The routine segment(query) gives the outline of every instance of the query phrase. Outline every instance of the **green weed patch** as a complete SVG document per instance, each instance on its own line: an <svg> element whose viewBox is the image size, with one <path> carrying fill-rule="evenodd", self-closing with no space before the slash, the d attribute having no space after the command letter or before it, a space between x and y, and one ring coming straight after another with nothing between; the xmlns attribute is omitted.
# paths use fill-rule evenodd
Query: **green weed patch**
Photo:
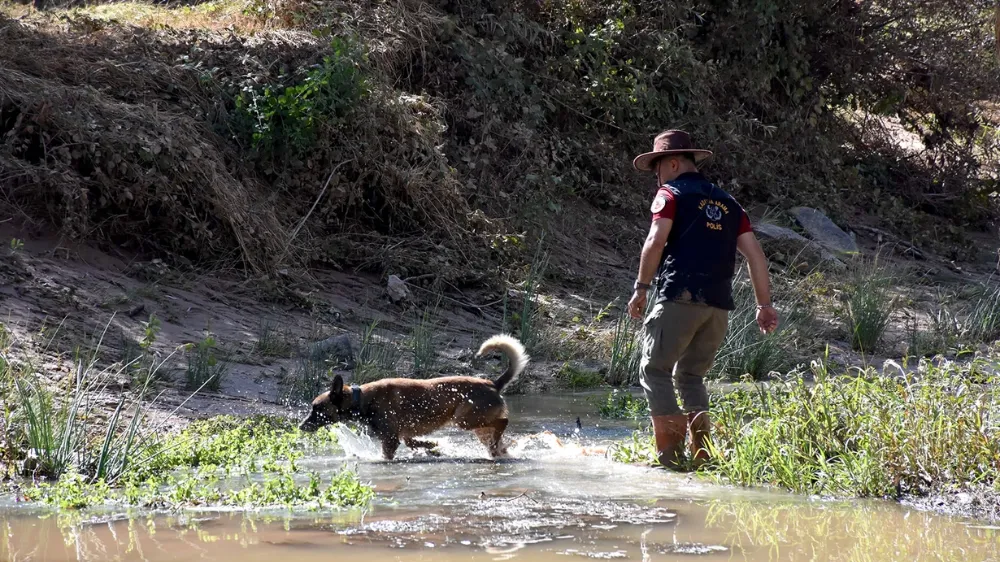
<svg viewBox="0 0 1000 562"><path fill-rule="evenodd" d="M756 384L748 389L738 389L715 398L712 407L714 430L711 447L712 461L703 471L709 476L743 486L776 486L800 493L864 497L895 497L969 485L997 485L1000 481L1000 380L989 372L986 358L967 364L950 364L940 367L923 361L917 375L882 376L872 370L832 377L821 362L813 363L814 382L799 373L783 381ZM655 457L651 435L641 433L615 447L613 458L623 462L652 462Z"/></svg>
<svg viewBox="0 0 1000 562"><path fill-rule="evenodd" d="M137 458L133 468L117 485L111 486L102 478L93 479L70 470L55 482L44 482L30 488L25 494L28 499L67 509L77 509L106 504L117 504L148 508L218 507L324 509L366 506L375 494L370 486L360 481L355 473L345 468L325 479L317 472L300 472L296 461L312 448L329 447L335 442L334 436L325 430L311 435L299 432L289 420L263 416L245 419L228 416L220 416L193 423L183 431L150 444Z"/></svg>

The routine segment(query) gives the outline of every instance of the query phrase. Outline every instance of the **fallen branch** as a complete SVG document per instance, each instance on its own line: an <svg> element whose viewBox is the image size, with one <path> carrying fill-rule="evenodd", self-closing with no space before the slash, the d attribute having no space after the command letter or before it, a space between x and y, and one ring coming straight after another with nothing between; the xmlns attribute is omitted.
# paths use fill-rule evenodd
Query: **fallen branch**
<svg viewBox="0 0 1000 562"><path fill-rule="evenodd" d="M859 225L854 225L852 229L865 231L875 235L882 239L886 239L895 245L901 246L905 252L909 252L915 258L923 260L928 259L922 251L912 244L904 241L898 237L878 228Z"/></svg>
<svg viewBox="0 0 1000 562"><path fill-rule="evenodd" d="M345 164L354 160L345 160L332 169L324 185L310 209L297 225L289 236L279 257L276 262L279 266L286 255L290 245L306 222L314 211L325 194L332 179L339 169Z"/></svg>

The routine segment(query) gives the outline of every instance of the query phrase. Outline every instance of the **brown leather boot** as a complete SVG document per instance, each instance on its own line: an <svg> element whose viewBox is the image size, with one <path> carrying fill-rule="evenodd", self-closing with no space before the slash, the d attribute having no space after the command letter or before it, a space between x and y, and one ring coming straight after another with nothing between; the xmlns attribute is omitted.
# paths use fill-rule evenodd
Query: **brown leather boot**
<svg viewBox="0 0 1000 562"><path fill-rule="evenodd" d="M661 465L672 470L679 470L684 457L684 445L687 426L687 417L683 414L656 416L652 417L655 442L659 461Z"/></svg>
<svg viewBox="0 0 1000 562"><path fill-rule="evenodd" d="M707 447L707 441L711 433L711 421L708 411L701 411L687 413L687 422L690 436L689 449L691 456L692 462L696 467L701 465L708 461L710 457Z"/></svg>

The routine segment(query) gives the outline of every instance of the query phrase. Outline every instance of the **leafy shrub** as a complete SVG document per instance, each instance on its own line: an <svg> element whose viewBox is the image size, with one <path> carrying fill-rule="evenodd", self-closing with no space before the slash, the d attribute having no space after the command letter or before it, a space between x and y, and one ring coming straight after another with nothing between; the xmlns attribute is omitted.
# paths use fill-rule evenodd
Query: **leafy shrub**
<svg viewBox="0 0 1000 562"><path fill-rule="evenodd" d="M251 85L236 97L237 114L240 118L241 126L249 135L252 148L265 160L274 163L283 162L312 148L322 127L329 125L336 125L347 117L352 109L366 93L366 84L360 68L361 52L357 46L346 40L336 37L332 43L332 54L325 57L320 65L310 70L301 84L274 89L269 86L259 92Z"/></svg>

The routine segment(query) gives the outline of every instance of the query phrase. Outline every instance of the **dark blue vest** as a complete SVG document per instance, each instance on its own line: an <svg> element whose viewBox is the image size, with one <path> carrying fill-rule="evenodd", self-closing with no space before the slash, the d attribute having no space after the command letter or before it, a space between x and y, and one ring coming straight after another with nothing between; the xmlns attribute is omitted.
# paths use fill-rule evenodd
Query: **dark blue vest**
<svg viewBox="0 0 1000 562"><path fill-rule="evenodd" d="M733 310L732 283L735 271L738 234L744 211L732 196L697 173L686 173L665 184L673 193L675 202L675 217L659 266L657 278L657 303L669 301L699 303L727 310Z"/></svg>

